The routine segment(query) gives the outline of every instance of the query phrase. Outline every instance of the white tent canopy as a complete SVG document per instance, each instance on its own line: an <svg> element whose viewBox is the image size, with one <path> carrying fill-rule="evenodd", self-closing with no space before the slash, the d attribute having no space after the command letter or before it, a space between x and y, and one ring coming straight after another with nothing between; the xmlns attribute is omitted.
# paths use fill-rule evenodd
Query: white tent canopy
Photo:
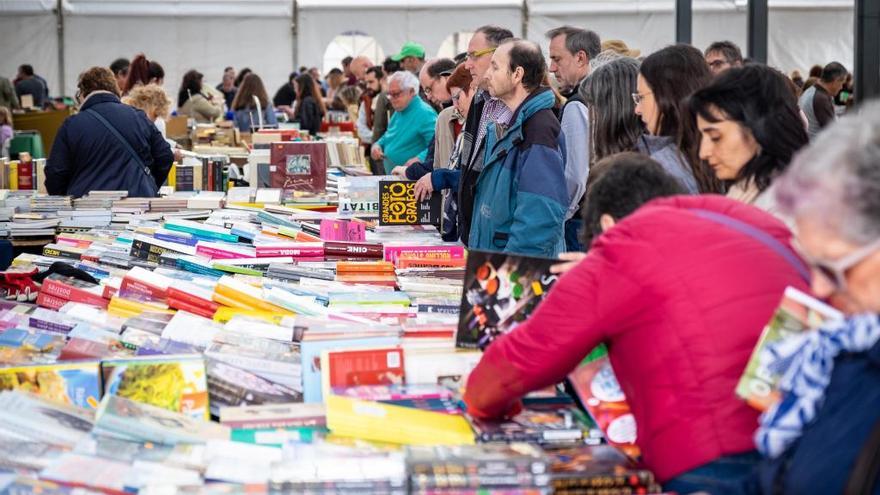
<svg viewBox="0 0 880 495"><path fill-rule="evenodd" d="M431 0L63 0L63 46L65 78L63 91L58 90L60 54L54 0L0 0L0 76L13 78L18 64L29 63L48 80L52 94L73 94L77 74L91 65L107 65L117 57L133 58L138 52L160 62L166 70L166 87L174 93L184 72L193 68L205 73L207 83L218 84L224 66L249 67L261 76L271 94L296 66L322 67L325 55L338 59L347 45L332 45L338 35L355 33L369 36L377 43L370 53L394 54L406 40L418 41L425 46L428 56L434 56L454 32L470 32L482 24L498 24L547 46L543 34L552 27L568 24L594 29L604 39L621 39L646 54L674 42L674 0ZM852 68L853 59L853 0L770 0L769 29L769 63L786 71L837 60ZM729 39L746 48L746 0L694 0L693 42L701 48L716 40Z"/></svg>

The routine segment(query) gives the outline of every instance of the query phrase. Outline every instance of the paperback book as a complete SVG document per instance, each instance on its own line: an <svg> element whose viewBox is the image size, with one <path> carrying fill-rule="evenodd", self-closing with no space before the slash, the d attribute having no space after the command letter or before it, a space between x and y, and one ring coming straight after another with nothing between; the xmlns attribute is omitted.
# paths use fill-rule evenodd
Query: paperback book
<svg viewBox="0 0 880 495"><path fill-rule="evenodd" d="M379 181L379 188L379 225L416 225L439 224L441 212L441 196L433 193L427 200L417 201L415 191L415 181L396 180L394 181Z"/></svg>
<svg viewBox="0 0 880 495"><path fill-rule="evenodd" d="M500 253L471 250L468 254L464 290L462 296L456 342L457 348L484 349L498 336L510 332L519 324L525 321L543 299L559 277L550 273L550 267L559 260L529 257Z"/></svg>

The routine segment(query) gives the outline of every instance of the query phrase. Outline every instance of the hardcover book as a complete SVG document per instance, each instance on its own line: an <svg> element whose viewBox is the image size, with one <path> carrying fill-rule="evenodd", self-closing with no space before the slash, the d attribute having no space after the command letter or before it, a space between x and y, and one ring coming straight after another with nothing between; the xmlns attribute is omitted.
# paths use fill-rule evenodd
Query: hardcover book
<svg viewBox="0 0 880 495"><path fill-rule="evenodd" d="M439 224L441 213L441 196L433 193L429 199L422 201L417 201L415 193L415 181L398 180L400 181L379 181L379 225L416 225Z"/></svg>
<svg viewBox="0 0 880 495"><path fill-rule="evenodd" d="M299 142L278 142L271 145L269 172L270 176L270 187L283 190L287 196L294 191L301 191L317 193L322 193L326 191L327 166L327 145L323 142Z"/></svg>
<svg viewBox="0 0 880 495"><path fill-rule="evenodd" d="M559 261L551 259L528 257L508 254L471 250L468 254L464 288L460 308L459 324L456 336L456 346L460 348L485 349L497 336L508 333L528 318L558 279L558 275L550 274L550 267Z"/></svg>

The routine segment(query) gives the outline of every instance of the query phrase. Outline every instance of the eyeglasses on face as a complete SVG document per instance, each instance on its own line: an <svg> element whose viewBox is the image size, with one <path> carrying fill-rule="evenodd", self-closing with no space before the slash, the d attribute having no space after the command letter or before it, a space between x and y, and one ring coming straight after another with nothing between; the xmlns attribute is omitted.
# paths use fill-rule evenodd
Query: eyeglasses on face
<svg viewBox="0 0 880 495"><path fill-rule="evenodd" d="M880 238L837 260L830 261L812 257L795 241L792 245L804 259L811 265L814 270L834 286L835 290L844 292L847 288L847 273L880 248Z"/></svg>
<svg viewBox="0 0 880 495"><path fill-rule="evenodd" d="M391 98L395 99L401 97L404 93L404 91L398 91L394 92L388 92L388 96Z"/></svg>
<svg viewBox="0 0 880 495"><path fill-rule="evenodd" d="M646 94L641 94L636 92L631 95L633 100L636 105L639 105L647 96L652 94L652 92L644 93Z"/></svg>
<svg viewBox="0 0 880 495"><path fill-rule="evenodd" d="M497 49L493 47L491 48L487 48L470 52L467 53L467 58L472 61L477 59L487 54L494 52Z"/></svg>

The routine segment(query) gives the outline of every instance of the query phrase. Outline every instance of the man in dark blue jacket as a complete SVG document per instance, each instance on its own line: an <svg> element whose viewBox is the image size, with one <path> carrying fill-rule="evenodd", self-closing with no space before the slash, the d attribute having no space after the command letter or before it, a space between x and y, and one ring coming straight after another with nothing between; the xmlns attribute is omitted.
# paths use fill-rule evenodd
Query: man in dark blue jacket
<svg viewBox="0 0 880 495"><path fill-rule="evenodd" d="M172 150L153 123L149 121L143 111L121 103L119 96L119 90L112 72L105 67L91 67L79 77L77 98L81 101L80 112L63 123L55 139L46 167L46 188L49 194L80 197L94 190L126 190L131 197L156 197L159 189L166 179L174 159Z"/></svg>

